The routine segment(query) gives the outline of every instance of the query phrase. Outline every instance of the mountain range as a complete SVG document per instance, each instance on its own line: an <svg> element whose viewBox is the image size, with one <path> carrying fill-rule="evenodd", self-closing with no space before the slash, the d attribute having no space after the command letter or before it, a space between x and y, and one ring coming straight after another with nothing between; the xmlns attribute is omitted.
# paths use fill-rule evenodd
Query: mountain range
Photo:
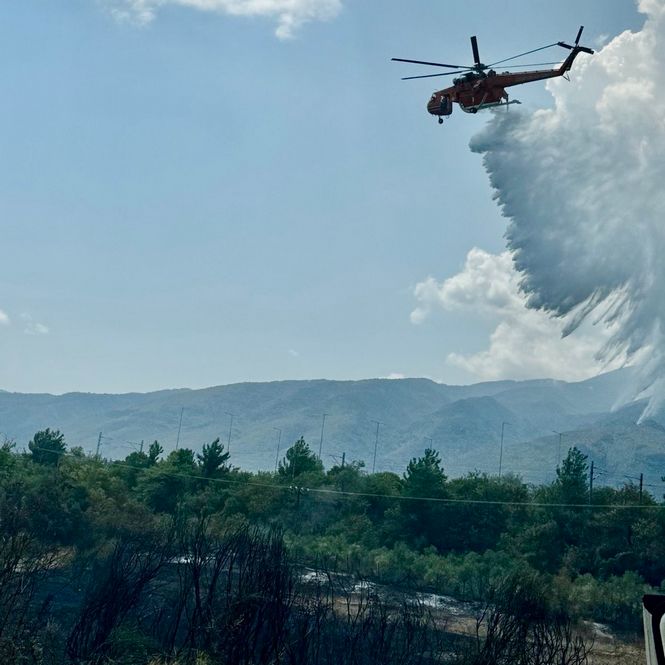
<svg viewBox="0 0 665 665"><path fill-rule="evenodd" d="M431 446L440 452L447 475L458 476L473 470L519 474L528 482L550 481L560 457L574 444L594 461L599 481L616 485L644 474L645 482L659 491L660 478L665 472L665 419L659 416L639 422L645 404L636 401L619 406L633 375L629 367L575 383L551 380L500 381L461 386L444 385L427 379L373 379L357 381L313 380L234 384L194 390L180 389L143 393L111 394L71 393L60 395L0 392L0 432L24 448L35 431L48 427L64 432L69 447L78 446L93 452L99 442L102 456L117 459L157 439L167 452L177 446L198 449L218 436L230 448L233 464L248 470L274 470L276 460L298 437L303 436L328 467L345 460L363 460L369 472L374 466L374 450L376 445L376 469L402 473L409 460Z"/></svg>

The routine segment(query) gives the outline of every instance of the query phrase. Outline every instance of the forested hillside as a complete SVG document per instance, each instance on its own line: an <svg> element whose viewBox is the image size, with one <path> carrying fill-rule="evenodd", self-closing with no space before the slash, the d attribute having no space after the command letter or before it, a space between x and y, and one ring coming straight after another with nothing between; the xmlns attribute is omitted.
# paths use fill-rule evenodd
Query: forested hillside
<svg viewBox="0 0 665 665"><path fill-rule="evenodd" d="M665 462L665 430L656 419L637 424L644 405L635 403L613 410L630 391L632 372L628 369L576 383L546 380L517 382L506 381L451 387L424 379L348 381L294 381L238 384L198 390L174 390L143 394L103 395L73 393L59 396L0 393L0 432L16 442L19 450L25 447L36 429L56 428L67 433L69 443L95 454L98 443L103 457L119 459L157 438L167 453L177 446L199 448L201 443L219 437L230 449L232 463L250 471L274 470L278 450L303 435L321 455L326 470L331 468L343 458L362 460L372 469L376 445L376 470L401 473L410 459L428 446L438 450L445 459L449 476L459 476L476 470L492 474L501 471L519 473L526 481L539 483L552 481L563 451L575 444L605 471L605 481L620 485L625 475L638 476L643 473L648 483L658 482Z"/></svg>

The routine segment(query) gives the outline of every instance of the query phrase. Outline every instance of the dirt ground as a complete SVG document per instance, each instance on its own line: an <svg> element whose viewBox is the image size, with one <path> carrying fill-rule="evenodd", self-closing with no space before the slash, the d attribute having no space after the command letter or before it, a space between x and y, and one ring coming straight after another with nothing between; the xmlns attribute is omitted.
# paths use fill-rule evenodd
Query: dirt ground
<svg viewBox="0 0 665 665"><path fill-rule="evenodd" d="M602 626L595 624L589 624L585 636L586 640L593 640L593 646L588 665L646 665L646 658L643 643L635 641L629 642L611 634ZM474 618L469 616L458 616L447 620L446 629L454 633L474 637L476 627Z"/></svg>
<svg viewBox="0 0 665 665"><path fill-rule="evenodd" d="M593 644L588 665L646 665L646 658L643 640L638 637L627 637L614 634L607 626L589 621L584 623L584 639ZM442 629L455 635L476 638L476 609L472 604L461 602L449 597L430 594L414 593L411 598L433 609L433 614ZM351 608L357 608L359 600L369 592L377 592L386 600L396 600L387 589L365 581L354 588L349 599ZM334 600L339 611L343 614L348 610L347 599L339 597ZM305 580L325 582L326 580Z"/></svg>
<svg viewBox="0 0 665 665"><path fill-rule="evenodd" d="M589 661L591 665L646 665L646 658L644 650L641 646L625 644L617 644L610 647L595 646Z"/></svg>
<svg viewBox="0 0 665 665"><path fill-rule="evenodd" d="M627 642L615 637L609 636L608 637L596 634L595 636L593 650L590 659L590 665L646 665L646 657L643 644L640 642Z"/></svg>

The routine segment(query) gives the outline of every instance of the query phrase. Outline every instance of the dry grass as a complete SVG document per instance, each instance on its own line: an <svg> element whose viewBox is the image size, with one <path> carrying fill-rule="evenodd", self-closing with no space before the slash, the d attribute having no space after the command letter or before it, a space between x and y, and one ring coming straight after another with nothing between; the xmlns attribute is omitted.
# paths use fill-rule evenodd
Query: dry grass
<svg viewBox="0 0 665 665"><path fill-rule="evenodd" d="M614 640L610 642L598 642L595 644L589 661L590 665L646 665L646 656L644 650L643 645L639 643L625 643L618 640Z"/></svg>

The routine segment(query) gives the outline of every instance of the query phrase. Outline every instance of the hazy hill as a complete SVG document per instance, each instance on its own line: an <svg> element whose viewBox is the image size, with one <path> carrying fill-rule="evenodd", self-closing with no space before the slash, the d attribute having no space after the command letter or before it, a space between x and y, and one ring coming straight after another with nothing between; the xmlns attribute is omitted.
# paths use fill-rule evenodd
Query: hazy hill
<svg viewBox="0 0 665 665"><path fill-rule="evenodd" d="M279 429L282 433L281 452L302 434L317 452L320 442L322 414L327 413L322 458L329 467L345 452L347 460L363 459L371 470L376 433L376 421L380 421L377 468L402 472L409 459L430 444L440 450L451 476L475 469L498 471L501 428L505 422L503 471L520 473L528 480L538 481L551 476L557 460L558 432L563 432L563 451L575 443L591 454L610 479L645 471L654 481L665 471L665 430L655 420L636 426L642 405L633 404L616 411L611 411L630 381L630 370L622 370L577 383L547 380L490 382L466 386L448 386L425 379L338 381L323 380L236 384L197 390L185 389L115 395L72 393L59 396L0 392L0 430L24 447L36 430L48 427L63 430L70 446L81 445L87 450L95 449L98 433L103 431L102 454L108 457L123 457L142 441L159 440L167 451L175 447L181 410L183 414L180 445L197 449L217 436L227 442L231 413L235 414L230 447L234 463L247 469L274 468Z"/></svg>

